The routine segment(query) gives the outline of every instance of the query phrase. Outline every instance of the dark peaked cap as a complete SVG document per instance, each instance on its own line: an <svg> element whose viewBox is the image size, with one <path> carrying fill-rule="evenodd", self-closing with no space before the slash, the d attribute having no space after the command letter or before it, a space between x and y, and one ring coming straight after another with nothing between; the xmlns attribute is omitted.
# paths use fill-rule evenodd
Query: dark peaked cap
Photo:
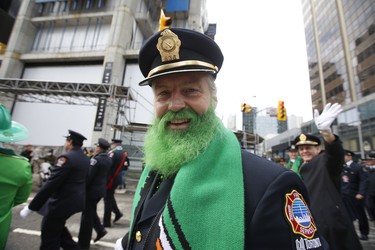
<svg viewBox="0 0 375 250"><path fill-rule="evenodd" d="M321 142L319 138L313 135L309 134L301 134L295 138L294 142L295 146L304 145L308 145L317 146L321 144Z"/></svg>
<svg viewBox="0 0 375 250"><path fill-rule="evenodd" d="M122 143L122 140L120 139L112 139L112 143Z"/></svg>
<svg viewBox="0 0 375 250"><path fill-rule="evenodd" d="M139 57L139 67L145 79L139 83L140 86L149 85L149 81L157 77L170 74L184 72L208 72L216 75L219 71L222 65L224 58L220 48L215 42L215 41L206 35L199 32L187 29L175 28L167 28L153 35L144 45L140 50Z"/></svg>
<svg viewBox="0 0 375 250"><path fill-rule="evenodd" d="M369 153L365 159L361 159L364 160L375 160L375 153Z"/></svg>
<svg viewBox="0 0 375 250"><path fill-rule="evenodd" d="M345 155L349 156L353 156L351 157L355 156L355 153L349 150L345 150Z"/></svg>
<svg viewBox="0 0 375 250"><path fill-rule="evenodd" d="M76 142L81 142L81 143L85 140L86 140L88 139L81 134L72 130L68 130L69 134L66 136L64 137L69 138Z"/></svg>
<svg viewBox="0 0 375 250"><path fill-rule="evenodd" d="M95 145L98 146L103 149L108 149L110 147L110 143L106 140L102 138L99 138L98 141L99 142Z"/></svg>

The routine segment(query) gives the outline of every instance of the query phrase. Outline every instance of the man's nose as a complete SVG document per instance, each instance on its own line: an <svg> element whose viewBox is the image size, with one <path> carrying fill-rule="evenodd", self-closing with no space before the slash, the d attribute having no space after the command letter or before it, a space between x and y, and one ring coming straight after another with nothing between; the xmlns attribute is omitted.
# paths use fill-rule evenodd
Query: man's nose
<svg viewBox="0 0 375 250"><path fill-rule="evenodd" d="M172 95L169 104L169 110L174 111L178 111L184 108L185 108L186 105L184 99L180 94L175 93L173 94Z"/></svg>

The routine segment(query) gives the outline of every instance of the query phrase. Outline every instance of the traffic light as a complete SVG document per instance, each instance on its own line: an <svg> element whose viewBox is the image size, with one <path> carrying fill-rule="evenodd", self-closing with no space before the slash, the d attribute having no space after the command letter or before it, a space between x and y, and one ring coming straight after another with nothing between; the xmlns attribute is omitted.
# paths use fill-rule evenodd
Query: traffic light
<svg viewBox="0 0 375 250"><path fill-rule="evenodd" d="M280 121L286 121L287 117L286 112L286 110L284 106L284 101L280 101L278 102L278 106L277 119Z"/></svg>
<svg viewBox="0 0 375 250"><path fill-rule="evenodd" d="M244 112L249 113L251 111L251 107L250 104L242 103L241 106L241 112Z"/></svg>

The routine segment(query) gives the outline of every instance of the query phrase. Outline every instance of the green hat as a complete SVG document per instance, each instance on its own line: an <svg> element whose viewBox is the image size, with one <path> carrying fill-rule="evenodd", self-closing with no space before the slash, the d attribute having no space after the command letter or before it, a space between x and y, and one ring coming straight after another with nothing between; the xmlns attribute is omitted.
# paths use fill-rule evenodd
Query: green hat
<svg viewBox="0 0 375 250"><path fill-rule="evenodd" d="M29 134L28 129L23 125L15 121L12 121L12 118L8 110L1 104L0 105L0 142L15 142L22 141L28 138Z"/></svg>

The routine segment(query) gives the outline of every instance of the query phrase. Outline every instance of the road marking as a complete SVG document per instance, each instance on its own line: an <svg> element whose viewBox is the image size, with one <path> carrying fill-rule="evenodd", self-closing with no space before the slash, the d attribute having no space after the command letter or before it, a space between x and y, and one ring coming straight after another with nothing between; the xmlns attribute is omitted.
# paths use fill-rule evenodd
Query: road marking
<svg viewBox="0 0 375 250"><path fill-rule="evenodd" d="M33 235L35 235L40 236L41 234L41 232L39 231L25 229L19 228L17 228L13 230L13 232L18 233Z"/></svg>
<svg viewBox="0 0 375 250"><path fill-rule="evenodd" d="M13 232L18 233L31 235L40 236L41 234L41 232L40 231L24 229L20 228L15 228L13 231ZM115 243L110 242L98 241L94 243L92 240L91 243L92 245L96 245L106 247L113 248L115 247ZM77 242L78 240L77 236L72 238Z"/></svg>

